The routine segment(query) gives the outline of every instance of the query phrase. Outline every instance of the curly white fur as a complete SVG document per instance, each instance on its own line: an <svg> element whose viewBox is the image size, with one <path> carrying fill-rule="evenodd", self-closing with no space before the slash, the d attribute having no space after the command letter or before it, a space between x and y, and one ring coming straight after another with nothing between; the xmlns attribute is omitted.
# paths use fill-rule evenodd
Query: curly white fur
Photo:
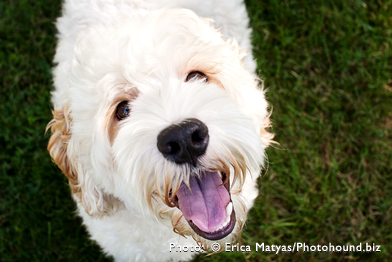
<svg viewBox="0 0 392 262"><path fill-rule="evenodd" d="M233 242L238 239L248 211L257 195L256 181L264 161L264 152L273 136L265 130L269 126L267 106L263 91L259 89L255 71L256 66L251 54L250 31L245 7L241 0L210 0L206 1L176 0L67 0L63 7L63 16L58 19L59 40L55 58L54 79L55 89L53 93L54 117L50 124L53 134L48 146L51 155L69 180L79 212L92 238L97 241L104 251L115 257L116 261L149 261L188 260L194 253L188 252L169 252L170 242L185 246L196 246L198 242L208 249L213 242L197 235L190 227L177 207L172 207L168 198L168 192L176 192L182 182L188 183L190 175L206 170L228 170L231 182L230 192L237 220L236 226L232 233L217 243ZM164 128L189 118L198 118L208 127L210 140L207 150L196 167L176 164L164 158L157 148L157 136ZM120 101L130 101L131 115L122 121L115 120L115 109ZM203 71L212 81L184 81L188 73L195 70Z"/></svg>

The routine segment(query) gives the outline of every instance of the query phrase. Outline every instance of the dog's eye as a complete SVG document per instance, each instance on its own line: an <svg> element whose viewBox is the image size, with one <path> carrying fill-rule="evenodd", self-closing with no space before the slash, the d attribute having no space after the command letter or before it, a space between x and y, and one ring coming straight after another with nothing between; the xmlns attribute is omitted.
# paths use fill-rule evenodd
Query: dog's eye
<svg viewBox="0 0 392 262"><path fill-rule="evenodd" d="M199 71L193 71L189 73L186 78L185 82L199 80L205 80L203 81L208 82L208 77L203 73Z"/></svg>
<svg viewBox="0 0 392 262"><path fill-rule="evenodd" d="M128 101L122 101L118 106L116 111L116 115L119 120L121 120L129 116L130 112L130 107L129 109Z"/></svg>

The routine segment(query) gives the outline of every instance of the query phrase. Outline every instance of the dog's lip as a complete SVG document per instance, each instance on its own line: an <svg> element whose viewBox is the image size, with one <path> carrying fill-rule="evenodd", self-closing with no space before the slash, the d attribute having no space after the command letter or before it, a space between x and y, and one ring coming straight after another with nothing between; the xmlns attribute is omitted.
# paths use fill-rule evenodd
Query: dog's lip
<svg viewBox="0 0 392 262"><path fill-rule="evenodd" d="M220 172L222 184L227 191L229 195L230 201L227 205L226 208L227 217L228 221L227 220L217 229L215 229L210 232L204 231L199 228L192 220L187 221L190 226L196 234L200 236L209 240L218 240L223 238L230 234L233 230L235 226L236 222L234 207L231 199L230 190L230 180L224 172ZM178 197L177 195L172 198L172 202L177 208L181 210Z"/></svg>
<svg viewBox="0 0 392 262"><path fill-rule="evenodd" d="M196 226L193 222L194 221L187 221L190 226L194 231L196 233L202 237L209 240L218 240L222 239L228 235L232 232L235 226L236 221L234 207L232 207L233 209L231 213L229 223L228 221L227 225L222 228L212 232L207 232L203 231Z"/></svg>

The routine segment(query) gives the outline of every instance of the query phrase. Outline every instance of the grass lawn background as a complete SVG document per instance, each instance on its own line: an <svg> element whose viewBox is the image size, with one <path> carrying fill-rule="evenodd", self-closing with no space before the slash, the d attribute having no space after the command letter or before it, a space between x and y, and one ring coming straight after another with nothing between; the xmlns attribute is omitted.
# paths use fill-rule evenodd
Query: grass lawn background
<svg viewBox="0 0 392 262"><path fill-rule="evenodd" d="M269 167L260 180L260 195L250 213L243 235L243 244L251 244L253 253L222 253L209 257L199 256L195 260L206 261L392 261L392 255L392 64L392 1L342 1L246 0L253 31L254 54L258 64L259 74L265 81L268 99L273 108L273 131L280 146L268 149ZM45 126L51 118L50 91L52 87L51 70L56 40L54 22L60 11L61 1L47 1L8 0L0 2L0 70L1 74L0 119L0 261L109 261L88 238L79 218L75 216L75 205L71 199L66 179L52 162L46 150L48 135L44 135ZM374 243L381 246L381 253L301 253L279 254L254 252L255 242L279 245L291 245L295 242L305 242L309 245Z"/></svg>

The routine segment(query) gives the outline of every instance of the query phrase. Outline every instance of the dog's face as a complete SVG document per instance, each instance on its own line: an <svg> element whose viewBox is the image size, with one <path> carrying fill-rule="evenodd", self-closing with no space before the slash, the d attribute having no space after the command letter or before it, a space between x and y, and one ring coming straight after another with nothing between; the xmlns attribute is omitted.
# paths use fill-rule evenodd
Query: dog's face
<svg viewBox="0 0 392 262"><path fill-rule="evenodd" d="M224 41L218 32L210 26L209 21L198 17L192 12L184 10L153 11L137 21L120 18L110 26L98 26L84 33L75 46L75 55L69 71L69 90L62 95L63 105L54 111L54 119L50 124L53 134L49 142L48 148L54 160L68 178L75 198L91 215L98 216L111 215L117 208L127 208L140 217L156 216L170 221L175 232L182 235L190 235L207 249L212 241L233 241L238 235L246 219L247 212L257 194L255 182L263 162L265 149L271 141L272 135L265 130L269 125L266 100L253 75L245 70L241 60L242 56L236 44ZM243 193L244 185L248 191Z"/></svg>

